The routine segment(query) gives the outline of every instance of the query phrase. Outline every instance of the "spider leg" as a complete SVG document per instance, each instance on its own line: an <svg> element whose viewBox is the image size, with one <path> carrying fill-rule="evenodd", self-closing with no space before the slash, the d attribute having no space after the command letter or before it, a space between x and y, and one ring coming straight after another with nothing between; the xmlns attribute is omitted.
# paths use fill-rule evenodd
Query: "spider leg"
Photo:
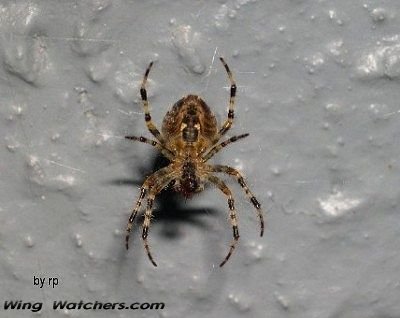
<svg viewBox="0 0 400 318"><path fill-rule="evenodd" d="M157 183L149 191L147 202L147 206L144 219L142 230L142 238L146 252L151 263L156 267L158 267L150 251L150 247L147 239L151 220L152 216L153 207L153 203L156 195L175 178L175 175L169 173L165 175L158 178L155 182ZM160 170L170 171L172 169L168 166Z"/></svg>
<svg viewBox="0 0 400 318"><path fill-rule="evenodd" d="M149 259L154 266L157 267L157 265L150 251L150 249L147 238L151 219L152 215L152 209L155 196L155 193L150 192L150 193L147 200L147 206L145 214L145 218L143 223L142 234L142 238L144 245L145 249Z"/></svg>
<svg viewBox="0 0 400 318"><path fill-rule="evenodd" d="M250 190L239 171L231 167L222 165L214 165L216 166L211 166L211 171L216 172L220 172L225 173L229 175L234 176L237 180L239 184L243 189L246 195L256 209L259 218L260 224L260 236L263 236L264 230L264 221L262 212L261 207L261 205L253 194Z"/></svg>
<svg viewBox="0 0 400 318"><path fill-rule="evenodd" d="M209 181L216 185L227 197L228 204L230 212L230 221L232 226L233 232L233 240L230 246L230 247L229 251L224 260L220 263L220 267L222 267L228 260L232 254L235 248L237 242L239 238L239 233L237 221L236 213L234 205L234 200L231 192L224 182L217 177L213 175L210 175L207 177Z"/></svg>
<svg viewBox="0 0 400 318"><path fill-rule="evenodd" d="M250 135L247 132L246 134L238 135L239 136L234 136L224 141L217 145L214 145L203 158L203 162L205 162L207 161L223 148L231 143L235 142L239 140L248 136Z"/></svg>
<svg viewBox="0 0 400 318"><path fill-rule="evenodd" d="M141 187L140 192L140 194L135 206L129 218L126 230L125 244L127 251L129 248L129 238L133 223L139 210L141 206L141 203L146 193L147 187L146 183Z"/></svg>
<svg viewBox="0 0 400 318"><path fill-rule="evenodd" d="M228 75L230 82L231 86L230 87L230 97L229 104L228 117L222 127L219 131L219 137L223 136L230 128L232 125L234 117L234 105L236 93L236 89L237 89L235 81L231 72L227 64L224 59L221 56L220 59Z"/></svg>
<svg viewBox="0 0 400 318"><path fill-rule="evenodd" d="M168 166L157 171L148 177L145 181L141 187L139 197L133 210L129 218L126 230L125 245L127 250L129 247L129 241L130 233L132 229L134 221L141 206L143 199L148 191L154 193L153 187L157 189L156 194L162 190L162 189L174 178L170 177L171 168Z"/></svg>
<svg viewBox="0 0 400 318"><path fill-rule="evenodd" d="M130 140L137 141L151 145L158 149L165 157L171 160L173 159L174 155L171 151L159 143L158 141L152 140L142 136L138 137L134 136L125 136L125 138Z"/></svg>
<svg viewBox="0 0 400 318"><path fill-rule="evenodd" d="M145 115L145 121L148 129L153 135L153 136L163 144L164 143L164 139L161 134L159 130L156 127L152 120L149 109L149 103L147 97L147 92L145 87L149 73L154 62L150 62L150 63L147 69L146 69L144 77L141 86L140 90L141 98L143 102L144 111Z"/></svg>

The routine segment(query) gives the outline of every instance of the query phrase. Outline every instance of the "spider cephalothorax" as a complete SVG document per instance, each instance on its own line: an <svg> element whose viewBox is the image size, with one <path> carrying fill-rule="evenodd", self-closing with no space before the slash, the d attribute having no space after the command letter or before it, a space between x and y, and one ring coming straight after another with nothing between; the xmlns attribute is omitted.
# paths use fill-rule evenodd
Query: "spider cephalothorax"
<svg viewBox="0 0 400 318"><path fill-rule="evenodd" d="M220 59L228 74L231 84L228 117L222 126L218 131L217 122L214 115L203 99L196 95L188 95L176 102L164 118L161 132L156 128L151 118L145 85L153 63L151 62L146 71L140 91L143 102L146 125L156 140L151 140L144 137L126 136L126 138L149 144L157 148L170 161L169 165L151 174L142 185L139 198L136 203L128 222L126 240L126 248L128 248L129 237L134 220L141 206L141 202L147 194L147 205L143 224L142 237L147 254L153 265L157 266L151 254L147 239L152 213L153 202L156 195L164 189L167 185L174 184L174 189L188 198L194 193L202 191L205 183L209 182L215 185L226 195L230 212L230 220L233 231L233 239L228 254L220 265L224 265L231 255L239 238L239 234L233 196L230 190L223 181L218 178L214 173L225 173L235 177L256 209L259 217L261 229L260 235L263 236L264 224L260 204L251 192L240 173L236 169L223 165L211 165L206 162L220 150L231 143L248 136L248 134L234 136L221 142L219 141L232 125L234 116L234 101L236 93L236 85L228 66L222 57Z"/></svg>

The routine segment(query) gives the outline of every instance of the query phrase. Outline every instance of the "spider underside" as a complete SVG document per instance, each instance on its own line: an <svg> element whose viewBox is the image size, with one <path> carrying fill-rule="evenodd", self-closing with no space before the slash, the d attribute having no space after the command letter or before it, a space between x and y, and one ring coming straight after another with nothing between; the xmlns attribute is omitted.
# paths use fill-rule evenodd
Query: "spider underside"
<svg viewBox="0 0 400 318"><path fill-rule="evenodd" d="M223 148L229 144L248 136L248 134L237 135L220 142L221 139L231 127L234 119L234 106L236 91L236 85L232 74L224 59L219 57L228 75L231 84L228 115L222 127L218 130L216 118L202 98L196 95L188 95L176 102L164 118L161 133L151 119L147 97L146 82L153 62L150 63L144 75L140 90L147 128L156 140L152 140L144 137L128 136L124 138L149 144L156 148L170 161L169 165L155 172L147 177L140 189L140 194L135 206L129 218L126 231L126 248L128 249L129 238L135 217L140 209L143 200L147 193L147 203L142 230L142 237L147 254L152 264L157 266L151 253L147 238L152 214L153 203L156 195L172 182L176 191L180 192L187 198L193 194L203 190L205 183L209 182L217 186L227 198L229 210L229 218L233 232L233 238L228 253L225 258L220 264L221 267L227 262L231 255L239 238L239 233L233 195L231 191L223 181L217 177L214 173L223 173L234 176L257 211L261 230L259 235L263 237L264 223L260 204L250 190L239 171L226 165L211 165L206 162Z"/></svg>

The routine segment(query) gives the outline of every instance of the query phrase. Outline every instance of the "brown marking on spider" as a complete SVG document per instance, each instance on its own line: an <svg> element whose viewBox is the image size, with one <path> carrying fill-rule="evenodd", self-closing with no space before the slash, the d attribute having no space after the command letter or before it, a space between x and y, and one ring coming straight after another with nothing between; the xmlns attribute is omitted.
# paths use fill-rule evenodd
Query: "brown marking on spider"
<svg viewBox="0 0 400 318"><path fill-rule="evenodd" d="M232 74L224 59L219 57L228 75L230 82L230 95L228 115L222 127L218 129L217 122L214 115L202 98L196 95L187 95L175 103L170 111L164 117L161 133L157 128L151 118L145 85L153 62L150 63L145 73L140 90L147 128L152 133L156 140L151 140L144 137L128 136L124 138L149 144L155 147L170 161L169 165L155 172L146 178L140 190L140 195L130 216L127 227L126 244L127 250L130 234L134 220L141 206L142 201L147 193L147 203L142 230L142 237L147 254L152 264L157 266L151 253L147 239L152 215L152 209L155 196L169 184L174 183L174 189L188 198L193 194L203 190L205 183L209 182L217 186L227 198L228 205L230 213L229 218L233 232L233 239L229 251L224 260L220 263L221 267L227 262L235 248L239 235L236 212L234 205L234 199L230 190L224 182L213 173L224 173L236 178L239 184L243 188L246 195L257 211L261 230L259 235L263 237L264 227L263 215L260 204L250 190L239 171L231 167L223 165L210 165L205 163L223 148L229 144L248 136L249 134L236 135L221 142L219 141L231 127L234 119L234 106L236 91L236 85Z"/></svg>

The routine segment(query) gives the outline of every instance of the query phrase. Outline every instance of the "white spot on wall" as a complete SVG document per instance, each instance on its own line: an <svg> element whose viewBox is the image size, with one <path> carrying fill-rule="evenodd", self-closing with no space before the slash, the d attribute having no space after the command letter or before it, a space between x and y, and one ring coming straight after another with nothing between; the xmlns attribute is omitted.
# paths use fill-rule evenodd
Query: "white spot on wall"
<svg viewBox="0 0 400 318"><path fill-rule="evenodd" d="M242 313L250 310L250 302L242 295L239 296L234 294L229 294L228 297L230 304L237 310Z"/></svg>
<svg viewBox="0 0 400 318"><path fill-rule="evenodd" d="M356 73L361 79L380 78L385 78L396 79L400 77L400 37L398 35L388 38L384 38L382 42L379 42L377 46L371 50L362 54L361 55L356 62Z"/></svg>
<svg viewBox="0 0 400 318"><path fill-rule="evenodd" d="M343 25L343 20L341 18L340 19L336 10L331 9L331 10L328 11L328 15L331 20L335 22L339 25Z"/></svg>
<svg viewBox="0 0 400 318"><path fill-rule="evenodd" d="M34 246L34 242L33 238L29 235L27 235L24 240L25 245L28 247L32 247Z"/></svg>
<svg viewBox="0 0 400 318"><path fill-rule="evenodd" d="M136 104L139 100L139 89L146 66L143 66L143 70L140 74L133 71L138 68L133 64L133 62L127 59L122 61L115 72L112 85L114 89L114 93L117 98L121 101L127 104L131 104L133 100ZM148 94L148 98L154 96L154 92L156 91L154 81L149 78L147 82Z"/></svg>
<svg viewBox="0 0 400 318"><path fill-rule="evenodd" d="M289 300L284 296L277 292L275 292L274 295L278 303L284 310L288 310L289 308Z"/></svg>
<svg viewBox="0 0 400 318"><path fill-rule="evenodd" d="M387 11L383 8L376 8L371 11L370 15L374 22L380 22L384 21L387 17Z"/></svg>
<svg viewBox="0 0 400 318"><path fill-rule="evenodd" d="M197 51L197 47L200 43L200 33L192 31L192 27L189 25L181 25L174 30L171 40L174 47L179 56L182 58L183 62L188 69L193 72L198 74L202 74L205 70L205 66L200 57Z"/></svg>
<svg viewBox="0 0 400 318"><path fill-rule="evenodd" d="M74 236L75 245L78 247L82 247L82 236L80 234L76 233Z"/></svg>
<svg viewBox="0 0 400 318"><path fill-rule="evenodd" d="M333 194L324 199L318 199L320 207L325 214L332 217L338 217L355 208L361 204L361 200L356 198L347 197L341 192L337 192Z"/></svg>
<svg viewBox="0 0 400 318"><path fill-rule="evenodd" d="M241 159L237 158L235 158L234 161L234 168L240 171L243 169L243 161Z"/></svg>
<svg viewBox="0 0 400 318"><path fill-rule="evenodd" d="M54 180L59 181L59 186L63 187L66 186L70 187L74 185L75 185L75 177L70 175L64 175L60 174L55 177Z"/></svg>

